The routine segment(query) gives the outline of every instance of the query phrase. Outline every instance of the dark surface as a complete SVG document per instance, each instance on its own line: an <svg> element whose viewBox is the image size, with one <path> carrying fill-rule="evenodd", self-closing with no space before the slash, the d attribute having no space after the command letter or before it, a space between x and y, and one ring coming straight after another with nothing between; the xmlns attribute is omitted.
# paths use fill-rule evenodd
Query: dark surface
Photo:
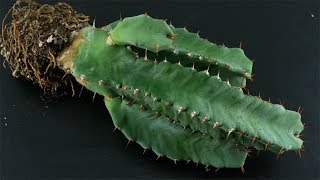
<svg viewBox="0 0 320 180"><path fill-rule="evenodd" d="M16 79L11 76L11 72L1 66L0 71L0 179L82 178L86 179L101 178L153 178L248 177L296 178L301 179L319 178L320 170L319 132L320 84L319 74L320 62L320 33L319 29L320 17L320 3L289 1L218 1L214 2L206 1L199 2L195 0L151 3L150 1L91 1L80 0L69 2L77 10L96 18L96 26L101 26L118 19L120 12L123 17L135 15L147 12L153 17L168 19L177 27L185 26L192 31L200 31L200 35L216 42L223 42L229 47L237 47L241 39L243 43L243 48L249 58L256 59L254 66L255 81L249 85L249 89L256 94L260 91L263 98L271 100L278 103L280 99L286 99L286 108L296 110L301 105L305 109L301 119L311 127L304 130L303 137L307 142L301 159L295 152L289 152L282 155L276 161L276 155L269 152L261 152L257 159L255 150L252 154L252 158L248 158L245 166L246 174L242 174L240 169L220 169L217 174L213 171L206 173L202 165L195 169L194 164L185 165L185 162L180 162L176 165L167 159L156 160L156 156L151 152L142 155L143 149L136 144L132 143L125 149L127 141L119 131L112 133L114 127L100 96L91 102L93 94L85 90L80 98L65 97L54 103L47 103L39 96L43 93L39 88L22 79ZM14 1L0 0L1 19ZM58 1L38 1L51 3Z"/></svg>

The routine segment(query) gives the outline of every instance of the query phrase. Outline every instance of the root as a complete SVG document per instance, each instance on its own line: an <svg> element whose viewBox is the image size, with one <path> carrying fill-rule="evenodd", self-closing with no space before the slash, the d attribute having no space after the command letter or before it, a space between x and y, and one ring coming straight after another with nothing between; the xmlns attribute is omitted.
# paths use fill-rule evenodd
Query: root
<svg viewBox="0 0 320 180"><path fill-rule="evenodd" d="M60 89L67 86L73 87L72 82L74 78L70 75L65 75L65 72L56 66L56 58L65 47L69 45L69 37L71 32L80 30L88 25L89 17L75 11L72 7L65 3L59 3L52 5L45 4L41 5L31 0L18 0L7 13L2 22L2 32L0 36L0 47L1 53L5 58L4 66L7 65L12 70L14 77L22 76L38 85L43 89L45 93L51 94L56 93ZM12 17L7 23L7 21L10 16Z"/></svg>

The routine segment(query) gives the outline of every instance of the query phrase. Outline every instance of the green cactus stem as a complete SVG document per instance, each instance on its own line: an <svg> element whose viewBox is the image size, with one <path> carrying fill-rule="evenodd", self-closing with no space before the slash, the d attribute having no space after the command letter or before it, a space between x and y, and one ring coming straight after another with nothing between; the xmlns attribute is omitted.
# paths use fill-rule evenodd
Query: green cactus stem
<svg viewBox="0 0 320 180"><path fill-rule="evenodd" d="M152 58L148 57L151 53L145 53L145 57L150 59L165 60L172 62L178 62L186 66L188 66L200 71L207 70L210 75L218 75L224 80L230 82L231 85L238 86L244 89L246 82L246 78L251 79L252 63L244 54L241 48L228 48L222 45L217 45L212 43L205 39L200 38L198 34L189 32L184 28L176 28L171 25L167 25L165 21L151 18L150 16L144 15L140 15L138 16L126 18L122 21L118 21L102 28L110 32L110 36L112 43L120 45L132 45L138 47L142 53L149 51L156 52L157 56Z"/></svg>
<svg viewBox="0 0 320 180"><path fill-rule="evenodd" d="M189 128L183 128L179 125L170 123L165 117L158 117L151 111L146 110L144 111L140 109L139 105L134 104L130 107L127 101L117 97L110 99L105 99L106 106L112 118L114 125L131 141L135 141L145 149L151 149L160 157L165 156L174 161L183 160L202 164L206 166L213 166L219 168L223 167L236 168L240 167L244 165L247 153L236 149L233 144L225 139L220 139L220 134L217 133L213 136L204 135L198 132L194 132Z"/></svg>
<svg viewBox="0 0 320 180"><path fill-rule="evenodd" d="M215 76L209 76L204 72L198 72L178 64L173 64L169 62L157 62L137 56L125 46L110 43L110 37L106 31L92 28L86 28L79 33L74 43L59 59L65 70L71 72L81 84L85 85L87 88L104 96L115 97L121 94L123 89L132 88L134 91L144 93L158 101L171 103L172 111L176 111L178 118L181 111L187 112L194 121L200 121L198 117L207 118L206 125L212 128L218 128L230 134L251 138L253 142L258 142L261 144L267 144L267 148L277 153L281 153L287 150L296 150L301 148L302 140L296 137L303 129L299 113L284 109L282 105L274 105L256 97L244 95L240 88L231 86ZM130 98L135 99L135 95Z"/></svg>
<svg viewBox="0 0 320 180"><path fill-rule="evenodd" d="M217 45L202 38L196 33L189 32L184 28L177 28L163 20L152 18L146 14L119 20L101 28L87 27L88 17L73 11L71 7L63 3L55 5L41 5L29 0L23 0L16 3L12 9L12 22L3 25L1 36L1 52L12 69L15 76L20 74L40 85L43 89L48 89L54 92L63 84L71 83L72 88L72 76L80 84L93 92L105 97L105 103L114 124L130 141L136 141L144 148L152 149L159 157L164 156L175 161L180 160L192 161L206 166L238 168L242 169L248 152L248 148L264 149L279 154L289 150L301 150L303 142L299 137L304 127L299 113L285 109L282 105L269 103L258 97L243 94L242 90L246 85L246 79L252 79L252 61L248 59L241 48L228 48L223 45ZM36 31L29 30L33 25ZM45 29L43 24L48 24ZM47 22L53 20L52 24Z"/></svg>

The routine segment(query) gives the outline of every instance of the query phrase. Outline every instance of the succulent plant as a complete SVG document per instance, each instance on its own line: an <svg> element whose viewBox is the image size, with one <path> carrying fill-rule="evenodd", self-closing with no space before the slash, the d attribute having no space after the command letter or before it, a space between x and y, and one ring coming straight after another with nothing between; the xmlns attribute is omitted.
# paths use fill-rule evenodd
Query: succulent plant
<svg viewBox="0 0 320 180"><path fill-rule="evenodd" d="M83 29L75 35L72 45L63 52L58 58L58 63L60 67L74 76L78 82L90 90L105 97L107 106L115 124L126 135L129 140L136 141L145 148L151 149L160 156L166 156L175 160L187 160L217 167L243 167L246 154L245 149L251 146L259 150L264 149L280 154L288 150L299 150L303 142L298 137L303 129L300 113L284 109L282 105L272 104L257 97L243 94L242 89L245 85L245 79L251 79L252 62L244 54L241 48L228 48L222 45L216 45L184 29L180 29L167 24L164 20L154 19L145 14L137 16L126 18L99 29L91 27ZM203 148L213 141L217 141L211 147L228 148L223 151L224 155L212 149ZM193 146L190 142L197 138L202 139L198 146L194 145L194 150L189 152L185 146ZM124 101L131 107L125 107ZM172 134L172 138L166 137ZM182 137L186 144L182 143ZM157 132L158 137L153 134Z"/></svg>
<svg viewBox="0 0 320 180"><path fill-rule="evenodd" d="M151 149L159 157L165 156L175 161L182 160L203 164L207 167L212 166L219 168L223 167L243 169L249 148L272 151L278 155L290 150L301 150L303 142L299 137L304 127L299 112L287 110L280 104L274 104L259 97L243 94L247 79L253 80L252 67L253 63L244 53L241 48L228 48L223 45L218 45L200 37L198 33L192 33L183 28L177 28L161 19L154 19L146 14L121 19L101 28L91 26L83 28L86 24L88 17L74 13L78 17L78 22L82 22L81 26L74 26L73 32L66 48L60 44L60 49L49 47L49 64L33 62L29 63L35 73L39 85L46 80L45 75L50 72L52 67L62 70L70 77L74 77L78 83L97 94L105 97L105 103L114 124L130 141L135 141L145 149ZM23 67L28 70L28 62L26 56L29 49L20 48L25 41L18 41L21 37L14 31L13 41L9 35L13 28L4 27L1 41L6 42L2 52L16 74ZM25 66L19 64L14 60L22 58ZM59 4L57 8L67 9L65 4ZM40 43L31 46L41 48L44 42ZM40 5L27 1L37 9ZM55 77L54 90L58 87ZM30 71L24 71L22 75L30 74ZM44 73L38 73L46 66ZM5 46L14 44L16 48ZM77 21L69 18L70 23ZM62 49L58 57L54 56ZM72 30L68 24L68 32ZM40 70L35 71L34 65ZM42 54L38 52L37 57Z"/></svg>

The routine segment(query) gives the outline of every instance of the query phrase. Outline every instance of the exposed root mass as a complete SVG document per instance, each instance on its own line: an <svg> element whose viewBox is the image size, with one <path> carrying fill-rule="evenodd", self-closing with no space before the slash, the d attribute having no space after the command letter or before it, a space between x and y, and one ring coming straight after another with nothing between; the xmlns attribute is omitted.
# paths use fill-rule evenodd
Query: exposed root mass
<svg viewBox="0 0 320 180"><path fill-rule="evenodd" d="M58 3L53 5L43 4L39 4L31 0L18 0L9 11L2 23L2 32L0 36L1 54L6 58L2 65L10 67L12 71L12 75L16 77L23 76L27 79L38 85L47 93L53 94L63 87L68 86L72 86L73 77L70 75L66 75L65 72L57 67L56 58L63 49L69 45L69 39L72 32L77 31L89 25L88 23L89 17L75 11L72 7L65 3Z"/></svg>

